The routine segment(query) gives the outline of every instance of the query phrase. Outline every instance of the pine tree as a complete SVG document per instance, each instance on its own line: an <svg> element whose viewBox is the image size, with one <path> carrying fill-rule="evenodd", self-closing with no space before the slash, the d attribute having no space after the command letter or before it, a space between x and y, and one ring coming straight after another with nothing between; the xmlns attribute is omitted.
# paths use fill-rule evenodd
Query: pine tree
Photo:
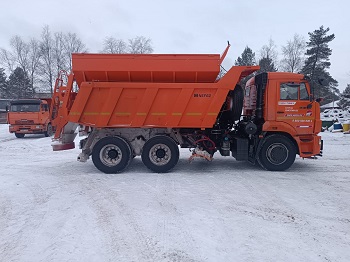
<svg viewBox="0 0 350 262"><path fill-rule="evenodd" d="M246 46L240 57L239 56L235 62L236 67L237 66L251 66L256 65L255 53L247 46ZM249 75L241 80L239 84L243 87L245 87L246 82L253 76L251 75Z"/></svg>
<svg viewBox="0 0 350 262"><path fill-rule="evenodd" d="M350 85L349 83L343 92L340 97L341 98L338 104L339 104L339 106L343 108L344 109L345 109L349 108L350 110Z"/></svg>
<svg viewBox="0 0 350 262"><path fill-rule="evenodd" d="M29 78L22 68L18 67L14 70L14 71L9 77L8 84L6 90L7 97L11 99L28 98L32 98L34 94L34 90L31 85L31 82Z"/></svg>
<svg viewBox="0 0 350 262"><path fill-rule="evenodd" d="M265 57L259 60L259 64L260 68L259 73L262 72L275 72L278 70L275 67L275 66L271 58L267 57Z"/></svg>
<svg viewBox="0 0 350 262"><path fill-rule="evenodd" d="M329 62L329 58L332 52L328 45L335 37L334 33L329 35L328 36L329 28L324 29L323 25L319 28L311 33L308 33L310 38L309 42L307 42L307 49L306 54L307 58L304 66L302 69L302 73L308 77L309 77L311 86L314 91L314 95L317 97L324 97L324 103L329 103L334 99L338 99L339 89L338 91L337 86L338 82L326 71L330 68L331 63ZM319 79L327 80L322 85L319 83Z"/></svg>
<svg viewBox="0 0 350 262"><path fill-rule="evenodd" d="M7 98L6 96L7 84L6 75L4 71L6 71L2 68L0 68L0 98Z"/></svg>
<svg viewBox="0 0 350 262"><path fill-rule="evenodd" d="M235 65L238 66L251 66L256 64L255 57L255 53L252 52L252 48L251 50L247 45L246 47L242 53L240 58L239 56L235 62Z"/></svg>

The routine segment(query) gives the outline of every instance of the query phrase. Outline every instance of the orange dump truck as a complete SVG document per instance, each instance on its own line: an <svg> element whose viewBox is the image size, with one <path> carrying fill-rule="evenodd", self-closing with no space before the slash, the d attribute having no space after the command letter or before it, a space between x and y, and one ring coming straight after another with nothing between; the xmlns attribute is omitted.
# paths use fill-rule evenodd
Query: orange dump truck
<svg viewBox="0 0 350 262"><path fill-rule="evenodd" d="M314 157L321 154L322 140L317 134L321 131L320 110L319 103L313 100L309 84L302 74L286 73L262 73L251 78L244 90L239 84L241 79L258 70L259 66L233 66L223 77L219 78L220 66L228 50L229 45L223 55L215 54L166 55L162 54L72 54L72 72L64 82L62 76L57 79L53 97L52 110L53 124L57 127L52 146L54 151L74 148L75 131L80 125L80 133L88 136L80 141L82 151L78 157L78 161L85 162L91 156L95 167L105 173L118 173L125 169L135 156L140 156L146 167L155 172L167 172L177 164L179 157L179 148L190 148L192 153L190 160L196 157L212 160L215 152L219 152L223 156L232 156L237 160L246 160L259 165L268 170L280 171L288 169L293 163L297 154L304 158Z"/></svg>
<svg viewBox="0 0 350 262"><path fill-rule="evenodd" d="M50 110L51 99L20 99L16 100L12 100L10 103L10 109L8 113L9 133L15 133L16 138L23 138L27 134L45 134L47 137L52 135L53 129L51 123L49 110Z"/></svg>

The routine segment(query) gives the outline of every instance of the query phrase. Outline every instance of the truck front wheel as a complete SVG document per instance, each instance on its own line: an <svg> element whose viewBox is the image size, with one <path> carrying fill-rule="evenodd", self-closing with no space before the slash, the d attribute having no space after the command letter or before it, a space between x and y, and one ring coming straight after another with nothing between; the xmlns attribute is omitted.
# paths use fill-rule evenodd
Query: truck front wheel
<svg viewBox="0 0 350 262"><path fill-rule="evenodd" d="M271 135L266 138L259 152L258 157L258 161L261 166L266 169L272 171L283 171L287 169L294 163L296 155L296 148L290 139L282 135Z"/></svg>
<svg viewBox="0 0 350 262"><path fill-rule="evenodd" d="M177 163L179 159L179 149L176 143L170 138L162 135L163 136L156 136L148 140L145 144L143 148L141 157L144 164L147 168L155 172L159 173L163 173L167 172L173 168Z"/></svg>
<svg viewBox="0 0 350 262"><path fill-rule="evenodd" d="M111 174L112 173L117 173L121 172L130 164L131 158L131 149L128 143L123 139L119 137L105 137L98 141L95 145L92 151L92 160L96 168L105 173Z"/></svg>
<svg viewBox="0 0 350 262"><path fill-rule="evenodd" d="M20 133L15 133L15 136L18 138L23 138L25 135L26 134Z"/></svg>

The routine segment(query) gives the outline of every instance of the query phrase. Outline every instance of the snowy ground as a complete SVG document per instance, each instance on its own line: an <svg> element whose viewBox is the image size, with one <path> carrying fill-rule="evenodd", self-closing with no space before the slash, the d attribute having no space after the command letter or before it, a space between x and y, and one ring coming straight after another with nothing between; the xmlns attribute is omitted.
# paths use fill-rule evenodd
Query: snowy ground
<svg viewBox="0 0 350 262"><path fill-rule="evenodd" d="M135 158L129 169L122 174L106 175L95 169L90 159L86 164L75 161L80 149L57 152L52 152L50 139L40 135L27 136L23 139L17 139L7 131L8 125L0 125L0 261L183 261L350 261L350 136L339 133L322 133L325 144L324 157L316 160L303 160L299 158L288 172L267 172L244 162L237 162L233 158L216 155L212 164L196 158L192 164L187 163L189 152L183 149L179 163L171 173L165 174L152 173L145 168L139 158Z"/></svg>

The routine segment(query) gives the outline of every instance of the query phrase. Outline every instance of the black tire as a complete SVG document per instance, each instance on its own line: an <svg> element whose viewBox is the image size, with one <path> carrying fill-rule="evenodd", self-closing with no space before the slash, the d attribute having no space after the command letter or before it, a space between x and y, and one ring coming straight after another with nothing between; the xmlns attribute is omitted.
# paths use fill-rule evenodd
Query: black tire
<svg viewBox="0 0 350 262"><path fill-rule="evenodd" d="M18 138L24 138L25 134L21 133L15 133L15 136Z"/></svg>
<svg viewBox="0 0 350 262"><path fill-rule="evenodd" d="M258 162L261 166L267 170L272 171L283 171L287 169L294 163L297 151L295 146L292 141L288 138L282 135L273 135L266 137L264 141L258 156Z"/></svg>
<svg viewBox="0 0 350 262"><path fill-rule="evenodd" d="M47 131L44 132L45 137L49 137L52 136L53 132L52 127L53 126L49 123L47 127Z"/></svg>
<svg viewBox="0 0 350 262"><path fill-rule="evenodd" d="M166 136L162 135L160 136L156 136L148 140L145 144L143 148L141 157L143 162L146 167L152 171L159 173L164 173L169 171L174 168L177 163L179 159L179 150L178 146L174 141L174 140Z"/></svg>
<svg viewBox="0 0 350 262"><path fill-rule="evenodd" d="M236 85L235 89L229 92L229 96L228 94L229 100L229 108L230 116L231 120L236 121L240 119L242 112L244 96L244 92L243 88L239 85Z"/></svg>
<svg viewBox="0 0 350 262"><path fill-rule="evenodd" d="M127 168L130 163L132 156L130 145L123 138L119 137L105 137L98 141L93 148L92 153L92 160L96 168L105 173L110 174L118 173L122 172L126 168Z"/></svg>

